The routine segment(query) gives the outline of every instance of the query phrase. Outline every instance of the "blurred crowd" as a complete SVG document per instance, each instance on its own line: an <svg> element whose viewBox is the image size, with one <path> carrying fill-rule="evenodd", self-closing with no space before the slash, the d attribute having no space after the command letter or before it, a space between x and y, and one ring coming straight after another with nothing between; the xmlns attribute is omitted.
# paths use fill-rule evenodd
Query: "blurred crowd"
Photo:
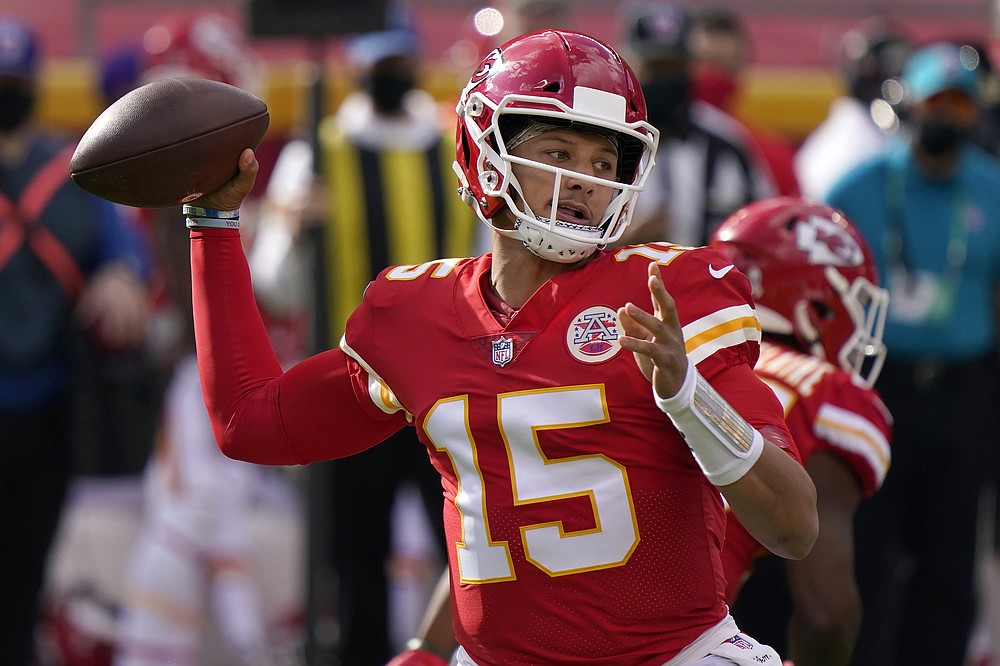
<svg viewBox="0 0 1000 666"><path fill-rule="evenodd" d="M0 16L0 433L0 527L7 545L0 571L0 645L12 666L189 664L382 666L413 636L445 560L440 481L410 429L360 456L296 469L262 467L230 460L217 451L195 369L187 234L179 209L136 210L96 200L71 184L66 166L76 138L44 128L33 115L45 52L34 27L13 16ZM890 302L884 337L888 353L876 384L893 423L892 462L880 488L864 491L850 540L862 613L838 628L854 644L852 665L1000 665L1000 640L989 588L998 559L996 491L1000 425L997 344L1000 291L1000 37L991 33L917 40L902 24L873 15L842 36L832 68L842 83L825 119L806 137L789 137L742 114L737 102L755 51L739 11L709 4L652 1L622 3L618 47L641 81L650 121L661 133L655 166L623 243L707 244L724 220L749 204L778 196L802 196L845 212L869 243ZM264 172L241 217L256 293L276 350L285 364L337 344L347 315L381 268L488 252L486 231L455 193L455 117L421 86L433 65L422 56L425 40L405 6L392 6L381 31L349 36L341 68L351 74L352 93L288 137L268 137L257 152ZM218 12L189 9L168 14L142 34L100 55L100 90L106 106L143 84L174 75L211 78L261 94L263 64L244 25ZM749 632L786 653L792 604L782 571L762 561L732 608ZM503 27L459 44L479 57L512 36L544 28L574 29L574 3L562 0L500 2Z"/></svg>

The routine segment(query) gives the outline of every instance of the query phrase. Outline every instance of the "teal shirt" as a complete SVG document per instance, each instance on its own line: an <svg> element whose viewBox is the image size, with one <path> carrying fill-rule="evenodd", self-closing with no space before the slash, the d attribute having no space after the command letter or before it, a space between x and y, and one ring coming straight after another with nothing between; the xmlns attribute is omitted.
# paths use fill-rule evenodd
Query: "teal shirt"
<svg viewBox="0 0 1000 666"><path fill-rule="evenodd" d="M945 180L932 180L919 173L910 158L910 145L898 142L881 155L851 170L830 191L827 202L845 212L869 242L878 266L881 285L889 288L891 301L897 286L888 281L892 262L890 225L897 219L904 238L906 264L909 269L928 272L943 279L949 272L957 273L955 297L950 316L938 320L907 321L889 314L884 336L890 359L906 361L930 355L952 362L981 357L994 349L996 342L993 296L1000 284L1000 161L971 144L963 150L955 176ZM949 270L948 247L950 237L964 238L965 260ZM952 246L962 246L961 240Z"/></svg>

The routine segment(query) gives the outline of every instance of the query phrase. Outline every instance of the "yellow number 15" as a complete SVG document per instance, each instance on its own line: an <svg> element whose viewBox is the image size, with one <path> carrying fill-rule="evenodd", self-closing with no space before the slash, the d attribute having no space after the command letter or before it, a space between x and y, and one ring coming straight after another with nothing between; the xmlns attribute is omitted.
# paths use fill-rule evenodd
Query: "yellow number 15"
<svg viewBox="0 0 1000 666"><path fill-rule="evenodd" d="M559 520L519 526L526 559L552 577L624 565L636 547L640 539L626 468L604 455L594 454L549 460L538 441L539 431L586 427L609 422L603 386L591 385L526 391L497 395L498 422L506 451L515 506L533 504L573 497L589 497L596 527L567 533ZM467 583L497 582L516 578L508 543L491 538L484 478L478 461L478 451L468 423L468 396L441 399L429 412L423 427L437 449L449 455L458 478L456 504L462 516L462 541L457 544L461 581Z"/></svg>

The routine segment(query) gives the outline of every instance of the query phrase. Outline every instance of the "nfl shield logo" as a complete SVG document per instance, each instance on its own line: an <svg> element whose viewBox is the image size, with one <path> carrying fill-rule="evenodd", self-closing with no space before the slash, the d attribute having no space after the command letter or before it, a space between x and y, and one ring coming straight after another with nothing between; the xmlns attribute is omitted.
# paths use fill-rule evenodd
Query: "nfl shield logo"
<svg viewBox="0 0 1000 666"><path fill-rule="evenodd" d="M513 359L513 342L512 338L499 337L499 339L492 341L492 360L494 364L503 367Z"/></svg>

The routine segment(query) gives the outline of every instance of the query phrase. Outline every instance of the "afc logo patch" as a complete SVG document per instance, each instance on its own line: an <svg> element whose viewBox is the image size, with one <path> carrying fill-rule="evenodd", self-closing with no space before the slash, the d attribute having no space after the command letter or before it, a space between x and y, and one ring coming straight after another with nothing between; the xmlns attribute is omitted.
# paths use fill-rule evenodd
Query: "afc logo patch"
<svg viewBox="0 0 1000 666"><path fill-rule="evenodd" d="M618 323L616 311L606 306L592 306L579 313L572 321L566 332L566 343L568 351L576 360L591 364L604 362L614 357L620 349Z"/></svg>

